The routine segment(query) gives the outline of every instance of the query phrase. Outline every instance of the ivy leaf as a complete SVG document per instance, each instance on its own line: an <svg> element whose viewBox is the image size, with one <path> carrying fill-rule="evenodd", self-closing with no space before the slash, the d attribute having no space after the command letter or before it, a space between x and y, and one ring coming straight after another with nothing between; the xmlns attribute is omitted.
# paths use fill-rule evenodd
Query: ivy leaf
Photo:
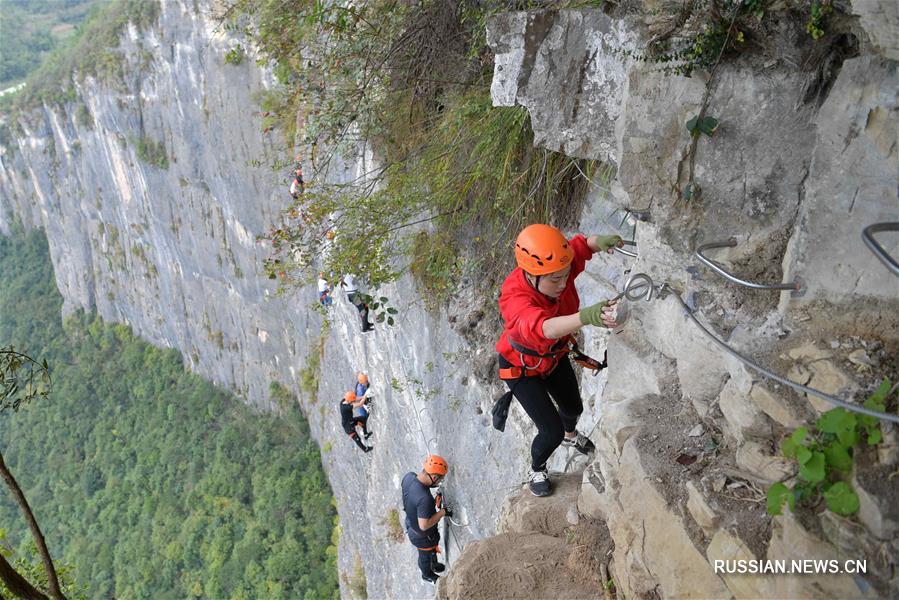
<svg viewBox="0 0 899 600"><path fill-rule="evenodd" d="M886 411L886 397L891 387L891 381L886 377L876 391L862 404L867 408L881 412ZM870 429L874 427L879 427L879 420L875 417L867 415L858 415L858 419L859 423L868 428L870 433Z"/></svg>
<svg viewBox="0 0 899 600"><path fill-rule="evenodd" d="M698 115L693 117L686 122L686 128L691 134L695 134L697 131Z"/></svg>
<svg viewBox="0 0 899 600"><path fill-rule="evenodd" d="M378 313L376 317L376 322L380 323L384 321L385 317L384 313Z"/></svg>
<svg viewBox="0 0 899 600"><path fill-rule="evenodd" d="M842 430L846 429L855 425L854 418L850 412L842 408L834 408L824 413L818 420L816 424L818 429L823 432L835 434Z"/></svg>
<svg viewBox="0 0 899 600"><path fill-rule="evenodd" d="M782 450L785 457L790 458L796 458L797 450L802 444L806 437L808 432L806 427L798 427L782 444Z"/></svg>
<svg viewBox="0 0 899 600"><path fill-rule="evenodd" d="M842 444L847 447L853 446L858 441L858 437L856 427L857 421L854 414L842 408L835 408L823 414L818 420L816 424L820 431L836 435Z"/></svg>
<svg viewBox="0 0 899 600"><path fill-rule="evenodd" d="M842 516L848 516L854 514L859 510L860 504L857 494L844 482L840 481L835 483L825 490L823 495L828 509Z"/></svg>
<svg viewBox="0 0 899 600"><path fill-rule="evenodd" d="M799 476L806 481L810 483L816 483L824 480L825 476L825 457L823 453L819 452L813 452L811 458L805 463L800 466L799 472Z"/></svg>
<svg viewBox="0 0 899 600"><path fill-rule="evenodd" d="M386 309L388 313L392 315L396 315L398 312L398 310L392 307L390 307Z"/></svg>
<svg viewBox="0 0 899 600"><path fill-rule="evenodd" d="M703 117L703 119L699 121L698 125L698 129L704 134L710 137L714 135L718 128L719 122L716 118L712 117Z"/></svg>
<svg viewBox="0 0 899 600"><path fill-rule="evenodd" d="M869 446L874 446L882 441L882 432L878 425L877 427L867 429L867 433L868 437L867 441Z"/></svg>
<svg viewBox="0 0 899 600"><path fill-rule="evenodd" d="M387 320L388 325L393 326L395 323L393 317L388 317Z"/></svg>
<svg viewBox="0 0 899 600"><path fill-rule="evenodd" d="M824 448L824 453L827 465L834 469L845 472L851 472L853 461L846 447L839 444L834 444Z"/></svg>
<svg viewBox="0 0 899 600"><path fill-rule="evenodd" d="M768 489L767 496L767 512L771 515L781 515L784 503L792 495L792 491L784 483L775 483Z"/></svg>
<svg viewBox="0 0 899 600"><path fill-rule="evenodd" d="M851 447L856 445L859 440L859 435L858 430L854 426L852 429L846 430L838 433L837 436L841 444L847 447Z"/></svg>
<svg viewBox="0 0 899 600"><path fill-rule="evenodd" d="M803 465L809 461L812 457L812 453L807 447L803 445L798 447L796 451L796 458L800 465Z"/></svg>
<svg viewBox="0 0 899 600"><path fill-rule="evenodd" d="M877 410L885 410L885 401L890 389L892 385L889 378L885 378L877 389L869 398L864 405L869 408Z"/></svg>

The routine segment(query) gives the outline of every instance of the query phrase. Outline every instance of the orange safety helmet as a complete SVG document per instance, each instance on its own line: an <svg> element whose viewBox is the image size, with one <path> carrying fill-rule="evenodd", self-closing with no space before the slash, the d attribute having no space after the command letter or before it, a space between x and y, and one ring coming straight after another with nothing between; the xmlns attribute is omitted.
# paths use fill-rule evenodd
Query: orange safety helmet
<svg viewBox="0 0 899 600"><path fill-rule="evenodd" d="M544 224L532 224L521 231L515 242L515 255L518 266L531 275L539 276L559 271L570 265L574 256L574 252L565 236L557 228Z"/></svg>
<svg viewBox="0 0 899 600"><path fill-rule="evenodd" d="M345 394L344 398L345 402L355 402L357 397L354 391L347 391Z"/></svg>
<svg viewBox="0 0 899 600"><path fill-rule="evenodd" d="M330 230L326 232L325 236L328 240L332 240L335 238L335 234L334 231Z"/></svg>
<svg viewBox="0 0 899 600"><path fill-rule="evenodd" d="M364 373L359 373L358 377L357 378L358 383L364 385L368 384L369 378L368 380L368 376Z"/></svg>
<svg viewBox="0 0 899 600"><path fill-rule="evenodd" d="M448 464L445 459L437 455L428 455L424 462L423 467L425 472L431 475L436 475L445 476L448 471Z"/></svg>

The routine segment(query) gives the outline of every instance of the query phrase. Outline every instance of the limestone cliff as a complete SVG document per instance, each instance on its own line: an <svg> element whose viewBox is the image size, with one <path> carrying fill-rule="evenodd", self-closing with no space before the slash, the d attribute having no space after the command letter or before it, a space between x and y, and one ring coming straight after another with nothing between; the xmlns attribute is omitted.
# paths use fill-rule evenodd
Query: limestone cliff
<svg viewBox="0 0 899 600"><path fill-rule="evenodd" d="M286 176L267 167L282 157L280 137L266 137L254 96L270 79L250 58L237 66L223 59L237 41L219 31L208 3L164 0L157 24L147 30L127 29L121 45L128 68L123 82L82 81L76 102L33 110L19 124L24 132L0 156L0 231L15 219L46 230L65 309L94 308L107 320L126 322L152 343L180 349L188 366L264 409L273 409L266 390L273 379L299 390L302 369L317 375L317 395L300 394L334 491L341 519L340 565L343 594L355 595L363 573L370 598L432 595L417 573L412 548L396 536L399 479L430 450L446 455L453 465L447 491L464 525L450 529L450 561L467 543L496 534L503 501L523 480L533 428L515 407L504 435L490 428L489 409L500 385L492 379L494 318L458 307L452 314L428 312L407 278L382 290L400 311L399 325L361 336L354 308L338 293L329 328L323 329L313 290L278 297L260 269L266 249L256 238L266 233L287 201ZM593 260L578 283L584 303L608 297L630 269L670 283L735 346L830 393L867 389L876 372L845 358L862 349L879 374L896 376L899 283L860 242L863 226L897 218L897 74L895 34L873 10L846 24L845 47L825 71L803 67L799 32L788 21L770 31L772 46L722 64L709 97L710 110L722 122L715 136L698 143L694 172L703 189L700 201L674 201L691 139L683 124L699 110L706 88L703 76L666 76L622 51L639 49L651 33L637 10L622 10L623 16L592 10L508 14L492 21L488 33L497 56L493 102L528 106L539 144L577 156L600 158L618 167L610 191L597 185L586 203L579 230L593 233L620 224L620 206L631 209L639 258L614 255ZM600 446L594 463L586 465L575 511L565 510L567 522L605 522L615 547L609 572L624 595L790 596L884 594L847 578L831 578L799 590L797 577L757 583L714 575L708 562L718 557L850 554L896 543L895 484L885 476L896 467L896 453L884 452L855 476L864 504L857 523L803 523L790 516L767 519L758 492L787 469L773 453L779 436L823 407L773 386L714 348L670 298L632 305L632 318L619 335L587 331L584 348L596 356L608 345L610 368L600 376L581 379L586 409L580 425ZM336 404L359 369L374 380L373 454L361 455L339 428ZM739 245L714 257L745 278L764 281L802 279L804 296L738 289L701 265L692 254L699 244L735 236ZM147 164L138 154L141 139L163 146L167 163ZM350 159L332 169L332 179L350 179L366 169ZM550 469L580 468L559 451ZM555 520L550 535L558 544L564 524ZM683 454L697 459L691 466L675 462ZM871 3L890 18L888 3Z"/></svg>
<svg viewBox="0 0 899 600"><path fill-rule="evenodd" d="M495 104L528 106L540 143L575 155L611 161L618 169L609 201L640 219L634 228L638 254L630 268L672 285L728 343L795 380L829 393L864 398L878 377L896 375L899 340L899 282L865 246L860 235L867 225L899 218L897 120L896 22L871 24L888 3L858 4L859 19L847 18L828 51L808 46L789 17L771 25L746 53L721 64L713 83L700 71L691 78L666 75L650 60L633 60L661 27L647 3L642 10L517 13L499 16L488 25L488 38L497 53L493 95ZM611 568L617 588L627 597L845 597L889 595L899 589L895 560L899 483L884 479L899 465L892 442L858 460L853 479L863 504L856 523L822 511L818 518L766 517L763 490L793 472L778 452L781 436L831 406L773 383L714 346L685 315L682 306L671 296L632 304L632 319L609 343L609 378L601 396L597 460L584 471L580 514L607 522L615 547ZM852 558L869 557L868 577L719 576L711 566L716 558ZM765 282L799 281L801 292L753 290L734 285L703 265L694 253L700 245L734 237L737 244L713 257L742 279ZM703 185L701 199L681 195L691 138L685 123L700 111L707 92L708 111L720 120L719 131L695 145L695 179ZM896 426L883 424L889 438L896 440ZM887 238L884 245L896 255L896 238Z"/></svg>
<svg viewBox="0 0 899 600"><path fill-rule="evenodd" d="M475 371L490 369L491 347L473 348L460 333L482 321L478 314L458 314L454 330L447 315L427 312L408 278L382 291L401 312L400 325L360 336L357 314L342 294L337 294L330 329L320 345L323 330L314 288L279 297L261 267L268 250L257 238L267 233L288 201L288 170L273 171L271 164L290 159L279 131L266 133L255 96L270 84L270 74L257 66L252 52L238 65L225 63L225 54L242 41L221 30L211 2L163 0L157 23L145 30L127 27L120 44L124 78L110 81L76 77L77 100L33 109L18 122L21 133L0 149L0 232L8 231L14 221L46 230L65 311L95 308L105 320L127 323L153 344L180 349L187 366L264 410L277 410L268 396L269 383L278 380L300 395L334 492L341 521L339 568L343 593L350 596L366 582L370 598L432 594L420 579L411 546L392 537L402 474L418 467L428 449L449 455L455 470L447 492L471 524L456 533L454 545L492 534L503 500L523 477L527 444L521 421L512 422L502 437L488 425L493 392L480 383ZM375 403L373 421L375 453L363 457L340 429L337 403L360 369L372 375ZM363 156L335 162L329 175L332 181L349 180L366 171ZM317 397L301 391L301 372L305 370L319 383ZM141 144L161 147L165 160L147 161ZM585 419L596 421L595 406L591 404ZM589 387L598 398L599 379Z"/></svg>

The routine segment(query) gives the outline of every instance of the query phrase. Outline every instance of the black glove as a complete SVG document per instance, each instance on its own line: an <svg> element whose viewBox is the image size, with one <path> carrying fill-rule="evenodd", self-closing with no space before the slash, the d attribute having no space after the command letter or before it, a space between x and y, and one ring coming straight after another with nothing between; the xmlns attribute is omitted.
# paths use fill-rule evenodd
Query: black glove
<svg viewBox="0 0 899 600"><path fill-rule="evenodd" d="M452 517L453 515L453 511L448 507L444 507L445 516L448 517Z"/></svg>

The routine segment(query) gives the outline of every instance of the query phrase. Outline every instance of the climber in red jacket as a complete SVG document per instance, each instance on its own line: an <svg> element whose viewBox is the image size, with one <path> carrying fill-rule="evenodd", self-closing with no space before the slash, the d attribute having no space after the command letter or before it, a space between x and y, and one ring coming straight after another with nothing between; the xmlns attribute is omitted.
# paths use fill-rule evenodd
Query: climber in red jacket
<svg viewBox="0 0 899 600"><path fill-rule="evenodd" d="M582 309L573 280L585 269L585 262L597 251L611 252L624 244L619 236L575 236L569 241L557 228L543 224L532 224L520 232L515 245L516 267L503 284L498 304L504 321L504 330L496 346L499 355L500 375L539 430L531 445L532 463L528 486L535 496L546 496L552 493L545 463L559 445L571 447L586 455L595 449L594 444L575 428L583 408L577 380L568 356L573 342L572 334L586 324L611 328L617 325L614 319L615 301L603 301Z"/></svg>

